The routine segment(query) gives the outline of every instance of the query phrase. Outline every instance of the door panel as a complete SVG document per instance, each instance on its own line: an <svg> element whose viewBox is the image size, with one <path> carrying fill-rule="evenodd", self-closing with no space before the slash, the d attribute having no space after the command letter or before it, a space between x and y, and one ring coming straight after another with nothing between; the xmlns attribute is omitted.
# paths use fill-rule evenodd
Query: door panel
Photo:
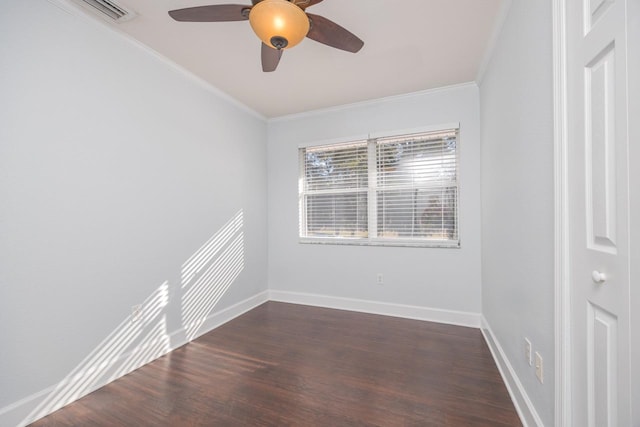
<svg viewBox="0 0 640 427"><path fill-rule="evenodd" d="M587 243L589 248L615 254L616 217L615 140L615 49L614 45L609 45L592 63L587 65L585 77L585 90L586 124L585 122L587 169L586 173L587 195Z"/></svg>
<svg viewBox="0 0 640 427"><path fill-rule="evenodd" d="M586 33L588 32L607 11L615 2L615 0L590 0L588 7L586 10L587 14L587 18L585 24Z"/></svg>
<svg viewBox="0 0 640 427"><path fill-rule="evenodd" d="M617 317L603 309L593 304L589 304L589 308L587 328L588 368L588 407L590 420L594 420L593 426L617 426L617 410L618 404L616 387L618 351L617 335Z"/></svg>

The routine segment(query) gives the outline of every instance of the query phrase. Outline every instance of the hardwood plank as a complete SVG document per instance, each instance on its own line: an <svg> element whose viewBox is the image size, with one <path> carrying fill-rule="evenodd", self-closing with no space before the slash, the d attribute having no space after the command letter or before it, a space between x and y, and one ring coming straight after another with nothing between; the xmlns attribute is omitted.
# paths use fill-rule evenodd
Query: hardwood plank
<svg viewBox="0 0 640 427"><path fill-rule="evenodd" d="M519 419L480 331L476 329L367 314L273 302L268 302L190 343L36 422L33 426L346 426L521 426Z"/></svg>

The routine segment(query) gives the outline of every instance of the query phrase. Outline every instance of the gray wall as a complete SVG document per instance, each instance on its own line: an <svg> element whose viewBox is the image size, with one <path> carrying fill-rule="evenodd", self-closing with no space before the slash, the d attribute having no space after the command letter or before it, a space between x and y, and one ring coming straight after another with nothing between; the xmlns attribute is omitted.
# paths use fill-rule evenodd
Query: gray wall
<svg viewBox="0 0 640 427"><path fill-rule="evenodd" d="M269 124L268 156L269 286L273 290L314 294L476 313L480 312L480 160L478 90L474 83L462 86L421 93L271 120ZM299 244L298 239L298 145L339 140L347 141L377 132L400 131L423 126L434 126L460 121L460 223L461 249L381 247ZM384 273L384 286L376 285L376 273Z"/></svg>
<svg viewBox="0 0 640 427"><path fill-rule="evenodd" d="M482 300L483 314L545 425L553 425L554 383L554 223L553 148L552 16L551 2L533 1L513 1L480 88L480 103L482 134ZM545 375L544 385L537 381L534 368L526 363L524 355L524 336L531 340L534 351L539 351L544 359Z"/></svg>
<svg viewBox="0 0 640 427"><path fill-rule="evenodd" d="M104 25L68 12L47 1L3 1L0 22L0 214L0 425L12 425L7 406L31 395L56 385L83 366L108 360L94 352L110 344L119 350L108 357L120 356L144 344L146 353L130 359L127 366L135 365L203 331L194 322L267 289L266 180L266 121L220 95ZM231 274L198 279L184 277L185 264L212 236L220 248L205 255L207 266L215 265ZM145 302L143 320L134 328L130 327L131 306ZM193 302L196 291L204 305L196 308ZM223 228L234 217L235 229ZM104 372L103 379L116 373Z"/></svg>

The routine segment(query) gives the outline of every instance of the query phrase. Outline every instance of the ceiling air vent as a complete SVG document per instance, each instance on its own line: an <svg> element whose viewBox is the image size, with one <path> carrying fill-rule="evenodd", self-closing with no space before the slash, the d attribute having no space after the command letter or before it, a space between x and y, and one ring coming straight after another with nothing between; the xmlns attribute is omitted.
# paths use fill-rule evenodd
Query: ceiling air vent
<svg viewBox="0 0 640 427"><path fill-rule="evenodd" d="M136 15L124 7L111 0L76 0L77 2L91 7L93 11L97 11L102 16L112 21L121 22L126 21L134 17Z"/></svg>

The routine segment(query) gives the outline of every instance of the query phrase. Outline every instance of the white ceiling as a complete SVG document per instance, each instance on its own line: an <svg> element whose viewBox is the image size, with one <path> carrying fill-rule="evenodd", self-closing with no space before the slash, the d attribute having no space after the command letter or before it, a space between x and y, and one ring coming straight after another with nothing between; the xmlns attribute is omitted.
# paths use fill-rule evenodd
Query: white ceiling
<svg viewBox="0 0 640 427"><path fill-rule="evenodd" d="M307 39L294 48L285 51L277 70L272 73L262 73L260 58L260 41L253 33L248 21L213 23L196 23L176 22L167 15L168 10L201 5L230 3L251 4L249 0L115 0L138 15L135 19L115 25L125 32L265 117L269 118L462 83L475 80L485 55L504 0L326 0L308 9L310 13L321 15L341 25L366 42L361 52L354 54L329 47Z"/></svg>

